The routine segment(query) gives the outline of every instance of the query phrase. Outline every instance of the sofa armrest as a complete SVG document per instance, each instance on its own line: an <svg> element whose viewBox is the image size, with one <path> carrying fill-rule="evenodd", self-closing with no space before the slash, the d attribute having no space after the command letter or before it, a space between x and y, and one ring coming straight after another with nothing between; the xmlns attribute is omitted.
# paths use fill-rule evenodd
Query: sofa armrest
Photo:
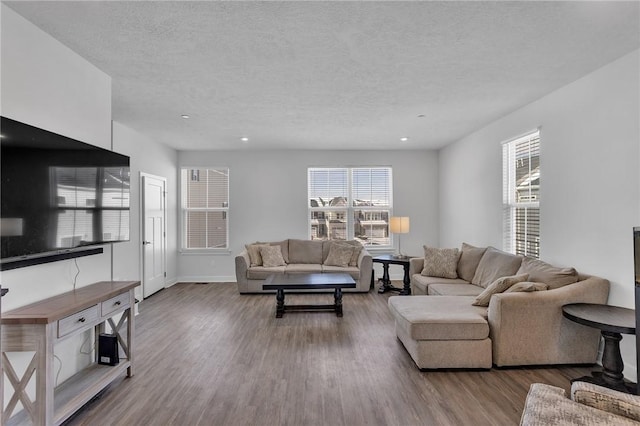
<svg viewBox="0 0 640 426"><path fill-rule="evenodd" d="M416 258L411 258L410 260L409 271L409 275L410 277L414 275L415 274L420 274L422 271L424 267L424 258L422 257L418 257Z"/></svg>
<svg viewBox="0 0 640 426"><path fill-rule="evenodd" d="M239 293L248 292L248 285L247 272L250 265L250 259L248 253L246 249L241 252L235 257L235 265L236 277Z"/></svg>
<svg viewBox="0 0 640 426"><path fill-rule="evenodd" d="M581 281L553 290L525 293L503 293L492 296L488 309L488 319L493 348L493 361L497 366L513 365L595 363L600 337L599 330L575 323L563 317L562 306L571 303L606 303L609 290L609 281L596 277L588 277Z"/></svg>
<svg viewBox="0 0 640 426"><path fill-rule="evenodd" d="M358 288L368 288L370 287L373 270L372 256L366 249L362 249L359 257L357 263L360 273L359 284Z"/></svg>
<svg viewBox="0 0 640 426"><path fill-rule="evenodd" d="M640 422L640 397L636 395L628 394L586 382L576 381L571 385L571 399L579 403L604 411Z"/></svg>

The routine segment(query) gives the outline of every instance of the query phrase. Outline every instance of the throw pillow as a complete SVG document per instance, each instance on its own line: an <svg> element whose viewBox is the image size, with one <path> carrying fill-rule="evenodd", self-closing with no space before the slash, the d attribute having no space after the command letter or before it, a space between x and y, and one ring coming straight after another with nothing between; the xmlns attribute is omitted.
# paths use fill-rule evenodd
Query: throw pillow
<svg viewBox="0 0 640 426"><path fill-rule="evenodd" d="M260 247L269 246L265 243L253 243L255 244L244 245L247 251L250 259L250 267L257 266L262 266L263 263L260 251Z"/></svg>
<svg viewBox="0 0 640 426"><path fill-rule="evenodd" d="M502 277L497 279L491 284L480 294L476 297L472 305L477 306L482 306L487 307L492 295L499 293L501 293L505 291L515 284L526 281L528 278L528 274L522 274L522 275Z"/></svg>
<svg viewBox="0 0 640 426"><path fill-rule="evenodd" d="M352 248L352 255L349 264L349 266L353 267L357 266L357 262L361 251L363 247L362 246L358 241L352 240L353 241L336 242L333 244L338 244L350 247Z"/></svg>
<svg viewBox="0 0 640 426"><path fill-rule="evenodd" d="M452 249L440 248L432 248L427 246L423 246L425 255L423 269L420 275L427 276L456 279L457 277L457 266L460 255L460 251L456 248Z"/></svg>
<svg viewBox="0 0 640 426"><path fill-rule="evenodd" d="M518 271L522 262L522 257L499 250L493 247L488 247L486 250L479 263L471 283L485 288L492 283L498 278L502 277L515 275Z"/></svg>
<svg viewBox="0 0 640 426"><path fill-rule="evenodd" d="M555 289L578 281L578 272L573 268L563 268L555 267L547 263L540 260L528 257L525 257L519 270L518 273L529 273L531 281L542 282L548 285L549 289Z"/></svg>
<svg viewBox="0 0 640 426"><path fill-rule="evenodd" d="M268 245L266 246L260 246L260 252L264 267L273 267L282 266L286 265L286 264L282 255L281 247L279 245L273 246Z"/></svg>
<svg viewBox="0 0 640 426"><path fill-rule="evenodd" d="M329 253L326 260L325 259L324 265L331 266L345 267L349 266L352 256L354 250L353 246L344 244L332 244L330 248Z"/></svg>
<svg viewBox="0 0 640 426"><path fill-rule="evenodd" d="M274 246L278 244L281 248L282 255L285 261L285 263L289 263L288 250L289 241L290 240L286 239L285 240L276 242L267 242L257 241L256 244L261 244Z"/></svg>
<svg viewBox="0 0 640 426"><path fill-rule="evenodd" d="M473 278L479 263L487 248L485 247L475 247L463 242L460 257L457 267L457 275L466 281L471 282Z"/></svg>
<svg viewBox="0 0 640 426"><path fill-rule="evenodd" d="M516 283L505 291L505 293L514 292L525 292L544 291L548 289L548 285L544 283L526 281L524 282Z"/></svg>

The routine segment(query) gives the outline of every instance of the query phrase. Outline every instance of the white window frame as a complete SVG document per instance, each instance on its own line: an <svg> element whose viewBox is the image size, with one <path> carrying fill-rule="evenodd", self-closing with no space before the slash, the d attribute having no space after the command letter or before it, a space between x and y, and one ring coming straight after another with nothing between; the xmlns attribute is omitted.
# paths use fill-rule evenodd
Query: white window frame
<svg viewBox="0 0 640 426"><path fill-rule="evenodd" d="M307 172L307 197L306 202L308 210L307 215L307 227L308 237L312 240L312 211L346 211L347 220L346 231L346 240L353 240L355 237L354 211L388 211L389 219L393 214L393 170L391 166L350 166L348 167L308 167ZM347 205L334 207L326 206L311 207L310 202L310 173L314 170L346 170L347 178ZM359 169L388 169L389 173L389 207L377 206L353 206L353 171ZM368 250L388 250L394 248L393 234L388 230L389 245L381 245L365 244ZM389 226L388 220L387 227Z"/></svg>
<svg viewBox="0 0 640 426"><path fill-rule="evenodd" d="M229 167L223 166L180 166L180 247L181 254L196 254L205 253L209 254L222 253L226 254L230 252L230 237L229 233L230 213L230 180L231 180ZM203 170L210 170L225 171L227 174L227 192L228 196L227 200L226 207L186 208L187 181L184 177L184 173L194 169ZM226 219L225 223L226 227L226 242L224 247L196 248L190 248L186 247L187 242L186 223L187 211L209 211L213 212L218 211L226 213Z"/></svg>
<svg viewBox="0 0 640 426"><path fill-rule="evenodd" d="M507 252L536 258L540 257L540 202L539 198L540 190L539 186L535 199L531 194L531 182L540 178L540 166L536 169L531 169L531 150L537 142L538 160L540 156L540 127L518 137L506 141L502 143L503 157L503 248ZM529 168L529 175L528 180L530 197L526 200L516 200L516 145L529 144L526 157ZM537 209L538 218L537 233L532 232L533 226L529 228L526 221L529 209ZM517 230L516 214L519 209L525 209L525 223L523 229ZM537 240L536 249L531 250L528 238L532 233ZM518 233L523 234L525 239L516 240ZM522 245L522 249L518 248L518 241Z"/></svg>

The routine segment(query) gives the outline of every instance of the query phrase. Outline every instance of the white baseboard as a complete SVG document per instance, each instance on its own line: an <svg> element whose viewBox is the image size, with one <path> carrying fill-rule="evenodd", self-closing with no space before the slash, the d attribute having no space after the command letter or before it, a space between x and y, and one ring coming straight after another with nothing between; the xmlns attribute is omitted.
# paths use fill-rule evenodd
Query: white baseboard
<svg viewBox="0 0 640 426"><path fill-rule="evenodd" d="M236 276L181 276L176 279L176 282L199 282L197 283L205 282L203 283L210 282L236 282Z"/></svg>
<svg viewBox="0 0 640 426"><path fill-rule="evenodd" d="M165 280L165 288L170 287L177 283L178 282L177 278L171 278L173 279Z"/></svg>

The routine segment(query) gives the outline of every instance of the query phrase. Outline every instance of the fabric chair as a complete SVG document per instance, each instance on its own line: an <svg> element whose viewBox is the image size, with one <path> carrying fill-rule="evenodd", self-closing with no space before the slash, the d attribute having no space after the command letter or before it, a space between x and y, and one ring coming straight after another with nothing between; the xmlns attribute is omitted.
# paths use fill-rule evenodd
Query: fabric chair
<svg viewBox="0 0 640 426"><path fill-rule="evenodd" d="M624 393L589 383L577 381L572 384L571 391L571 399L567 398L563 389L557 387L539 383L532 384L528 393L520 422L520 426L575 425L640 425L640 396Z"/></svg>

